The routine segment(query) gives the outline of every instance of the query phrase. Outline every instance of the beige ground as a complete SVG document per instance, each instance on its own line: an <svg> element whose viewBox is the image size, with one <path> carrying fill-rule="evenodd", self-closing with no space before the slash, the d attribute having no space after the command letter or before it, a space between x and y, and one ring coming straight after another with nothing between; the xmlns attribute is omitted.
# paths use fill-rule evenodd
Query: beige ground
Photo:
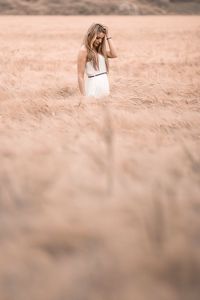
<svg viewBox="0 0 200 300"><path fill-rule="evenodd" d="M1 17L0 25L0 183L0 300L198 300L200 291L200 105L200 17L44 17ZM88 102L78 107L80 99L76 83L76 58L83 34L92 21L99 21L108 25L120 57L110 61L110 80L112 95L103 102Z"/></svg>

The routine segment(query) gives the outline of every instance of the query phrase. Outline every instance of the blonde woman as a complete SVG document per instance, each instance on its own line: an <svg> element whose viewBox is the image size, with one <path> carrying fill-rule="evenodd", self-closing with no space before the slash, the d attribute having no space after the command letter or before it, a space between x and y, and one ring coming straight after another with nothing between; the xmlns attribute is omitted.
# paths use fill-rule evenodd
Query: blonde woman
<svg viewBox="0 0 200 300"><path fill-rule="evenodd" d="M78 82L79 88L81 95L86 96L91 96L97 98L101 98L109 95L110 92L108 76L109 69L109 65L108 58L116 58L117 56L116 50L113 43L112 38L108 32L108 28L101 24L95 23L90 26L87 32L82 45L79 51L78 56L77 68L78 74ZM108 46L108 50L107 51L106 46Z"/></svg>

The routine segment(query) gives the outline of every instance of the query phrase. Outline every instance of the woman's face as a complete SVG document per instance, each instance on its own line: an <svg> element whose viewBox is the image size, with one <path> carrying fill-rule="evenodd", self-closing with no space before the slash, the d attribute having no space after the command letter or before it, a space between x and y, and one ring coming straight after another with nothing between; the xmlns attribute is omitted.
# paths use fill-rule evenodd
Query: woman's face
<svg viewBox="0 0 200 300"><path fill-rule="evenodd" d="M93 46L96 48L102 43L103 39L105 36L106 35L102 32L98 33L97 34L96 39L94 41Z"/></svg>

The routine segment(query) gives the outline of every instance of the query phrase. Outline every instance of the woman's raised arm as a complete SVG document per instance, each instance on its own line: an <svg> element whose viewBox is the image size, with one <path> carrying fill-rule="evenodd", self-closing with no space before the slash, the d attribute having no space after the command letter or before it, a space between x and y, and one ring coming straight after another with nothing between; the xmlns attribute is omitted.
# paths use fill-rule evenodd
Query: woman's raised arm
<svg viewBox="0 0 200 300"><path fill-rule="evenodd" d="M112 40L112 36L108 33L108 29L106 26L106 39L108 43L109 49L107 52L107 56L110 58L117 58L117 53L116 49Z"/></svg>

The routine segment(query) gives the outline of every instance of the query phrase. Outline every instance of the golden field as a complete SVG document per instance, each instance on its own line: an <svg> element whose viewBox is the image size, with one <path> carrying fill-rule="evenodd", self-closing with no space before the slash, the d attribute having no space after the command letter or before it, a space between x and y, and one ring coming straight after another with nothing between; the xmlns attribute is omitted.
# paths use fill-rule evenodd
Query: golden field
<svg viewBox="0 0 200 300"><path fill-rule="evenodd" d="M200 101L200 18L193 16L137 16L133 17L117 16L73 16L69 17L41 16L5 16L0 18L0 163L0 266L0 300L198 300L200 295ZM77 54L85 31L92 22L101 22L109 27L118 52L118 58L110 60L110 74L111 96L103 100L81 99L77 87L76 64Z"/></svg>
<svg viewBox="0 0 200 300"><path fill-rule="evenodd" d="M0 14L9 15L154 15L167 14L200 15L200 0L124 0L126 1L118 0L75 0L77 1L71 0L0 0Z"/></svg>

